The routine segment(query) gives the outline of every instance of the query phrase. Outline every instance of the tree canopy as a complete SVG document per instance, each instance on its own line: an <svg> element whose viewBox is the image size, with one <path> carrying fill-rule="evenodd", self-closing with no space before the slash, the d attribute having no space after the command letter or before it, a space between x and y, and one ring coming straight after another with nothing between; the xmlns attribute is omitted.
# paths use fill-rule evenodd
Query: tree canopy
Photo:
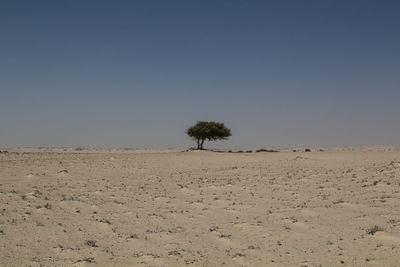
<svg viewBox="0 0 400 267"><path fill-rule="evenodd" d="M227 140L231 135L231 131L229 128L225 127L224 123L222 123L211 121L198 121L196 124L188 128L186 132L188 136L197 141L197 149L203 150L203 145L205 140L213 141L220 140Z"/></svg>

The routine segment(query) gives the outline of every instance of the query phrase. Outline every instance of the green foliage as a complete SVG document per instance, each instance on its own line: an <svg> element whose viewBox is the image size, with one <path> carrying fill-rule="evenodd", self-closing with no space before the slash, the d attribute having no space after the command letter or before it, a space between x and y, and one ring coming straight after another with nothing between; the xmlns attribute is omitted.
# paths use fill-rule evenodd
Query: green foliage
<svg viewBox="0 0 400 267"><path fill-rule="evenodd" d="M224 123L215 122L211 121L210 122L204 121L198 121L195 125L188 128L186 132L191 138L197 141L197 149L203 149L203 144L205 140L213 141L220 140L224 140L228 139L231 135L231 131L229 128L225 127Z"/></svg>

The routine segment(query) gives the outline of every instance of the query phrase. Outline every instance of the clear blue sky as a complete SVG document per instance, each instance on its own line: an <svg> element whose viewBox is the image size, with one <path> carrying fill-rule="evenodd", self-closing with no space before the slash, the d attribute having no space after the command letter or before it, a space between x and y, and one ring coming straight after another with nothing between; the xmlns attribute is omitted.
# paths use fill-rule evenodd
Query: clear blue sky
<svg viewBox="0 0 400 267"><path fill-rule="evenodd" d="M232 139L210 146L223 148L321 146L400 145L400 1L341 0L321 1L214 1L98 1L36 1L2 0L0 4L0 146L90 146L152 148L185 147L193 144L184 132L187 127L199 120L214 120L223 122L233 130Z"/></svg>

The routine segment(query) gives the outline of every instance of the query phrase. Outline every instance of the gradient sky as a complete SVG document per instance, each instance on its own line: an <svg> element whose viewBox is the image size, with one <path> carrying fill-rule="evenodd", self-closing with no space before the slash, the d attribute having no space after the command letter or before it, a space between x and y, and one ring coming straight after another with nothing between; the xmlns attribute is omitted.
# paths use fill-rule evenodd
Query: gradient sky
<svg viewBox="0 0 400 267"><path fill-rule="evenodd" d="M157 148L186 147L194 144L185 134L186 128L199 120L214 120L223 122L233 130L231 140L205 145L220 148L248 148L329 147L372 145L400 145L400 1L341 0L321 1L247 1L242 0L212 1L98 1L37 1L1 0L0 5L0 146L83 146Z"/></svg>

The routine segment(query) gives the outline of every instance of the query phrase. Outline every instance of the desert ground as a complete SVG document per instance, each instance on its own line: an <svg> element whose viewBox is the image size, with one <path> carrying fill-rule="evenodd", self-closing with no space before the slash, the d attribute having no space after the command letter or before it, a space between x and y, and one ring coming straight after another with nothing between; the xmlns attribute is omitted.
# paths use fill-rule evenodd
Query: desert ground
<svg viewBox="0 0 400 267"><path fill-rule="evenodd" d="M357 149L298 151L239 153L200 151L164 151L44 149L9 149L0 153L0 266L180 266L184 265L213 266L400 266L400 149Z"/></svg>

